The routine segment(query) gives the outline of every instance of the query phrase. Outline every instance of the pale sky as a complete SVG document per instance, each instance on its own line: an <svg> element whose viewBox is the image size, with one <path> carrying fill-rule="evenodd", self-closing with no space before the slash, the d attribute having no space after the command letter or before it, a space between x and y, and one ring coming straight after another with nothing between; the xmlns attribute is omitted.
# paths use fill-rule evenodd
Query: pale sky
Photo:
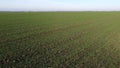
<svg viewBox="0 0 120 68"><path fill-rule="evenodd" d="M104 11L109 10L107 11L112 10L112 11L115 10L120 10L120 0L1 0L0 3L0 11L88 11L93 10L97 11L101 10Z"/></svg>

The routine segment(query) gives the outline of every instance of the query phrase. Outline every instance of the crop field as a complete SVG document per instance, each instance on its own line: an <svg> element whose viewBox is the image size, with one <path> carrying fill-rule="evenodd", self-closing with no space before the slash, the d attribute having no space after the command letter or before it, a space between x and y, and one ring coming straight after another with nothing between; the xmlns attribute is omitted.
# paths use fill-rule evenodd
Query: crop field
<svg viewBox="0 0 120 68"><path fill-rule="evenodd" d="M0 12L0 68L120 68L120 12Z"/></svg>

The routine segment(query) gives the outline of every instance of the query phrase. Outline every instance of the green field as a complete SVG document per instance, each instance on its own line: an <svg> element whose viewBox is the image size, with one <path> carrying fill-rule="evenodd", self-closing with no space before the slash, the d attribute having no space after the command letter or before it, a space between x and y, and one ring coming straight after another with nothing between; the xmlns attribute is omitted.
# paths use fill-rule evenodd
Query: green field
<svg viewBox="0 0 120 68"><path fill-rule="evenodd" d="M3 68L120 68L120 12L0 12L0 67Z"/></svg>

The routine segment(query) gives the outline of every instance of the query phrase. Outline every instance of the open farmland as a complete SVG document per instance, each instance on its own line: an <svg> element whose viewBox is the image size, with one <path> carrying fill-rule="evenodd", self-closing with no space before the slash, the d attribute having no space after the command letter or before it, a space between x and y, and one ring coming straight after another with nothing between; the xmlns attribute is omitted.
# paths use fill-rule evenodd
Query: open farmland
<svg viewBox="0 0 120 68"><path fill-rule="evenodd" d="M0 67L2 68L6 68L10 67L15 68L21 67L19 68L49 68L47 67L54 68L119 68L120 66L120 12L1 12L0 15Z"/></svg>

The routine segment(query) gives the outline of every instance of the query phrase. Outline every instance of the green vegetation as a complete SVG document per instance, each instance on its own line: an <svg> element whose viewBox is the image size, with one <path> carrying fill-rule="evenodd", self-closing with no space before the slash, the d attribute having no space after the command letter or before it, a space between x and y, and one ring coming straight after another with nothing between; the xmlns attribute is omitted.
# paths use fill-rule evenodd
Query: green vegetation
<svg viewBox="0 0 120 68"><path fill-rule="evenodd" d="M42 68L49 68L47 67L54 68L119 68L120 66L120 12L25 12L1 12L0 15L0 66L4 68L12 67L13 68Z"/></svg>

